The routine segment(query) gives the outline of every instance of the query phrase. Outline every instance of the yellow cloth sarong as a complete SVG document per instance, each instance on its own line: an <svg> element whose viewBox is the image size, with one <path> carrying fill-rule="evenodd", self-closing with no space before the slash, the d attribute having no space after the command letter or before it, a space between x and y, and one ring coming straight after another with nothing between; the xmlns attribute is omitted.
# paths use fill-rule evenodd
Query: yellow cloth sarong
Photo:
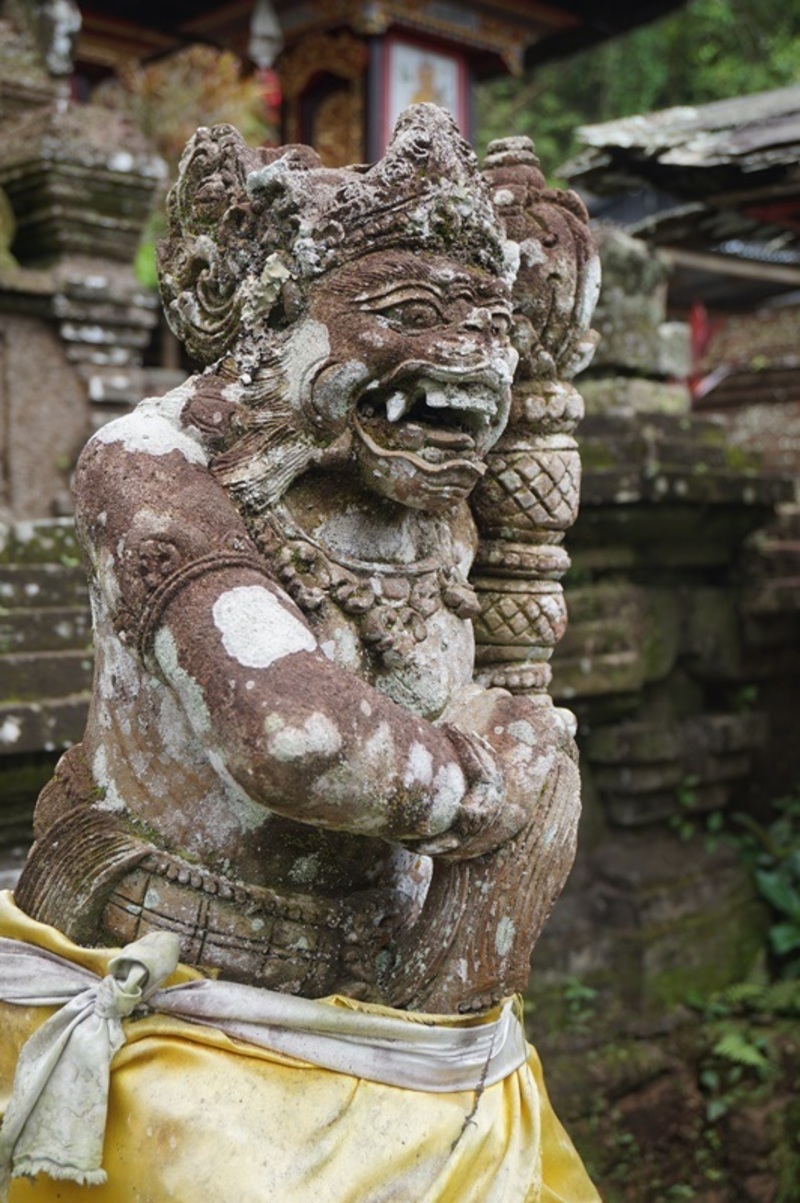
<svg viewBox="0 0 800 1203"><path fill-rule="evenodd" d="M532 1047L526 1065L481 1092L430 1093L385 1085L320 1068L228 1037L217 1029L155 1014L123 1021L127 1042L113 1059L103 1162L109 1180L103 1185L81 1186L41 1174L33 1181L14 1179L9 1203L238 1203L563 1203L599 1203L599 1197L549 1103L538 1058ZM77 948L57 930L35 922L7 901L0 909L0 936L37 945L103 976L114 950ZM6 1109L20 1048L54 1009L0 1003L0 1108ZM333 997L329 1004L402 1018L404 1013ZM170 985L199 977L195 970L179 965ZM452 1025L455 1018L442 1016L432 1022Z"/></svg>

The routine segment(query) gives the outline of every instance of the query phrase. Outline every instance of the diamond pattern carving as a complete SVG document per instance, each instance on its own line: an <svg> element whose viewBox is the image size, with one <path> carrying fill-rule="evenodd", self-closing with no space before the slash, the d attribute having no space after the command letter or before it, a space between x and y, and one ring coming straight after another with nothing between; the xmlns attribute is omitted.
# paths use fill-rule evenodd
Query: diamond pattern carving
<svg viewBox="0 0 800 1203"><path fill-rule="evenodd" d="M481 591L480 595L482 606L481 614L475 624L477 642L482 643L512 645L552 647L559 641L566 627L567 615L563 594L560 587L556 591L538 592L504 592L499 590Z"/></svg>
<svg viewBox="0 0 800 1203"><path fill-rule="evenodd" d="M574 521L578 510L580 478L580 458L575 449L532 449L521 451L496 451L488 457L488 472L476 498L476 508L483 519L482 529L509 525L515 528L554 530L567 530Z"/></svg>

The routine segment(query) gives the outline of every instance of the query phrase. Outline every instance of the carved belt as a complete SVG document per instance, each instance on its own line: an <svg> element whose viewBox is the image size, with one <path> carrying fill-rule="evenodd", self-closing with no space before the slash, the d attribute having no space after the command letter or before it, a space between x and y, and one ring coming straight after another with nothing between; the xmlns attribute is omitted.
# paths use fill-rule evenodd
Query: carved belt
<svg viewBox="0 0 800 1203"><path fill-rule="evenodd" d="M76 943L124 945L151 931L169 931L179 935L183 962L218 972L227 979L312 997L363 984L365 962L373 960L379 948L372 946L366 930L374 926L361 911L370 908L366 895L365 906L301 894L282 894L268 888L237 883L159 849L131 833L119 817L79 804L57 818L36 841L15 892L18 905L38 921L56 926Z"/></svg>

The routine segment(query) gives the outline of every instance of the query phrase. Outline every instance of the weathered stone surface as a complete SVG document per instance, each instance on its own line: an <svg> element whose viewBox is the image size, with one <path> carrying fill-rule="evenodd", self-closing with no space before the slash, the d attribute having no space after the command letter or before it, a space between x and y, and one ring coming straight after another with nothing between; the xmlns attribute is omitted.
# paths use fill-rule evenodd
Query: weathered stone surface
<svg viewBox="0 0 800 1203"><path fill-rule="evenodd" d="M65 518L11 522L0 524L0 564L16 567L23 565L46 565L45 573L56 571L52 566L57 564L70 569L80 567L80 552L73 520ZM70 574L70 579L74 579L74 574Z"/></svg>
<svg viewBox="0 0 800 1203"><path fill-rule="evenodd" d="M88 649L49 652L45 657L36 652L10 653L2 657L3 684L2 691L4 699L36 703L46 699L87 692L92 684L92 660Z"/></svg>
<svg viewBox="0 0 800 1203"><path fill-rule="evenodd" d="M687 323L665 320L667 268L646 245L615 228L600 225L597 230L598 245L603 266L603 286L596 311L596 325L601 338L592 369L593 375L621 372L647 377L685 381L691 369L690 337Z"/></svg>
<svg viewBox="0 0 800 1203"><path fill-rule="evenodd" d="M46 753L63 750L78 742L85 727L89 703L90 674L85 670L86 658L70 665L68 677L53 680L49 665L46 677L39 682L40 688L35 701L0 702L0 753L3 757L26 753ZM25 795L24 802L29 831L35 796L53 769L48 765L46 772L36 777L35 784ZM3 759L1 775L3 802L0 812L0 823L6 822L3 818L12 792L7 774L14 772ZM60 684L67 692L62 696L56 696Z"/></svg>
<svg viewBox="0 0 800 1203"><path fill-rule="evenodd" d="M687 414L690 408L690 394L685 384L653 380L636 376L613 376L593 376L581 381L582 394L589 414L600 414L608 412L624 414L629 421L639 414L663 413L680 415Z"/></svg>
<svg viewBox="0 0 800 1203"><path fill-rule="evenodd" d="M10 652L25 650L33 652L65 650L72 648L87 648L91 641L91 629L90 616L86 607L60 607L8 609L0 605L0 655Z"/></svg>
<svg viewBox="0 0 800 1203"><path fill-rule="evenodd" d="M667 835L644 846L637 839L618 840L603 852L602 861L596 864L598 879L593 901L596 916L610 932L622 993L632 1007L657 1011L684 1001L689 991L710 992L745 976L761 949L765 928L765 915L746 870L737 861L730 849L720 847L710 853L700 840L691 845Z"/></svg>
<svg viewBox="0 0 800 1203"><path fill-rule="evenodd" d="M700 714L681 722L634 722L593 729L586 742L585 753L592 766L592 777L612 822L623 827L641 826L681 816L686 819L728 806L732 783L742 783L753 769L753 753L765 745L767 733L765 715L751 712L746 714Z"/></svg>
<svg viewBox="0 0 800 1203"><path fill-rule="evenodd" d="M156 190L167 174L164 162L153 153L136 126L113 111L86 106L49 106L20 116L5 124L3 147L0 156L0 183L9 197L18 224L14 250L21 264L38 264L68 254L95 256L132 263L143 225L152 207Z"/></svg>
<svg viewBox="0 0 800 1203"><path fill-rule="evenodd" d="M39 564L25 563L6 563L0 555L0 607L7 610L19 610L34 611L40 607L51 608L80 606L88 613L88 596L84 569L78 564L46 563ZM68 545L64 545L63 555L67 560L72 555Z"/></svg>
<svg viewBox="0 0 800 1203"><path fill-rule="evenodd" d="M419 1010L473 1011L526 983L530 950L567 874L574 851L579 792L571 715L554 708L539 670L565 626L560 577L569 560L557 545L577 506L578 460L571 433L582 407L567 379L592 353L588 322L597 288L596 261L579 199L548 190L529 141L515 138L491 146L484 173L442 109L419 105L402 117L385 158L370 169L324 170L311 149L250 150L230 126L197 131L169 200L170 228L158 254L168 321L206 371L97 432L76 472L77 530L91 580L98 665L85 739L63 758L36 811L36 843L16 892L22 907L84 942L122 941L155 927L183 932L182 957L238 979L310 996L340 991ZM490 677L513 687L513 695L473 683L473 620ZM71 295L61 308L64 327L94 318L95 299ZM18 689L33 690L33 657L9 656ZM473 492L483 574L467 577L479 544L468 502ZM125 338L130 316L121 304L116 325Z"/></svg>

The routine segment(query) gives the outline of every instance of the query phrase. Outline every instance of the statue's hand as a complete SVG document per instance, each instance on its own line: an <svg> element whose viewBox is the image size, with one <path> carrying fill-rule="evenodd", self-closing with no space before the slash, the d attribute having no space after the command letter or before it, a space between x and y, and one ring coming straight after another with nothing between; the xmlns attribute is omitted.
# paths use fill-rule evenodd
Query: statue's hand
<svg viewBox="0 0 800 1203"><path fill-rule="evenodd" d="M446 833L415 846L422 852L458 860L479 856L504 844L531 820L542 792L560 757L576 758L574 741L575 721L570 711L555 709L547 696L535 700L499 689L486 690L471 685L454 698L438 722L458 748L470 788L457 821Z"/></svg>

